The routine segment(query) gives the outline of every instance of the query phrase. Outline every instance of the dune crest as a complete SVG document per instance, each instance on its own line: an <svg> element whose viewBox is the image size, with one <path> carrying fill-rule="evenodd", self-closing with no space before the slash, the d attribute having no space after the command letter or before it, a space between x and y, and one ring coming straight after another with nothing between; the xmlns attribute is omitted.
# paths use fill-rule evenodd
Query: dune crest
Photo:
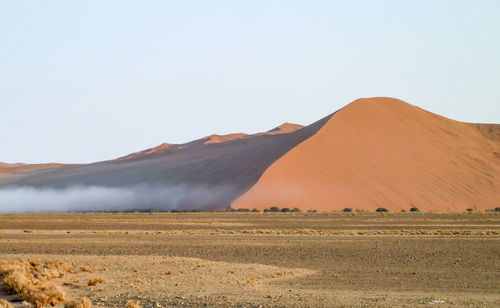
<svg viewBox="0 0 500 308"><path fill-rule="evenodd" d="M135 206L144 208L220 210L230 208L266 209L273 206L328 211L350 208L371 211L381 207L394 211L416 207L424 211L463 211L469 208L479 210L490 209L500 206L500 125L464 123L445 118L393 98L368 98L355 101L336 112L306 127L290 123L285 123L267 132L249 135L241 133L225 135L213 135L183 144L164 144L117 159L82 165L43 164L35 165L13 164L0 164L0 187L19 187L37 190L33 201L57 191L59 196L73 196L74 190L81 194L88 192L88 201L95 197L93 190L101 191L110 198L108 204L124 207L123 203L113 204L115 195L107 192L125 191L140 199ZM89 201L85 208L97 208ZM149 196L148 202L142 197L143 193Z"/></svg>
<svg viewBox="0 0 500 308"><path fill-rule="evenodd" d="M235 133L233 134L220 135L214 134L209 136L205 138L204 139L204 143L207 144L219 143L224 142L231 141L243 138L250 136L249 135L242 133Z"/></svg>
<svg viewBox="0 0 500 308"><path fill-rule="evenodd" d="M429 211L462 211L468 208L480 210L495 208L500 202L500 144L498 140L498 125L483 125L463 123L445 118L393 98L371 98L357 100L338 111L317 133L294 148L270 166L252 188L232 203L232 208L268 208L272 206L329 211L348 208L372 211L380 207L395 211L415 207Z"/></svg>
<svg viewBox="0 0 500 308"><path fill-rule="evenodd" d="M266 133L271 134L288 133L291 132L304 128L304 126L297 124L286 122L281 125L268 131L268 132Z"/></svg>
<svg viewBox="0 0 500 308"><path fill-rule="evenodd" d="M141 151L135 152L117 159L115 160L126 160L138 158L146 156L154 155L164 151L172 146L172 144L166 143L162 143L161 145L148 149Z"/></svg>
<svg viewBox="0 0 500 308"><path fill-rule="evenodd" d="M26 172L30 172L36 170L49 169L54 168L58 168L68 166L67 164L53 163L32 164L16 163L12 164L4 163L0 162L0 173L5 173Z"/></svg>
<svg viewBox="0 0 500 308"><path fill-rule="evenodd" d="M33 173L38 171L56 169L62 168L70 166L77 166L75 163L74 165L55 163L32 164L16 163L12 164L4 163L0 162L0 184L7 183L11 182L22 177L26 174Z"/></svg>

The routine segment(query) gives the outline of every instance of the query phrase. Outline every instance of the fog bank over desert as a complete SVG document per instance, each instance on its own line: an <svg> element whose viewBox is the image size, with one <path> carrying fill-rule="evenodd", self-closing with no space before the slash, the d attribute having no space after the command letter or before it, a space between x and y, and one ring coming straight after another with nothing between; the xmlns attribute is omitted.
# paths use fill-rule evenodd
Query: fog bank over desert
<svg viewBox="0 0 500 308"><path fill-rule="evenodd" d="M0 189L0 213L58 212L89 211L110 211L140 209L153 209L172 210L177 209L182 201L188 199L197 204L204 202L210 202L211 198L220 194L226 194L233 189L229 186L187 185L164 186L156 185L137 185L126 187L82 186L73 186L61 189L49 188L38 188L23 186L8 187Z"/></svg>

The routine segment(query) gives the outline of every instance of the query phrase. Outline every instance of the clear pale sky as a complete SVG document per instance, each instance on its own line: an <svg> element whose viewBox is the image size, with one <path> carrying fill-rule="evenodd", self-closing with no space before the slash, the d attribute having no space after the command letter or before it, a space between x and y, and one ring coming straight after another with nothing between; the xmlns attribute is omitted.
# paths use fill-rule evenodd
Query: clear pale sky
<svg viewBox="0 0 500 308"><path fill-rule="evenodd" d="M91 162L114 158L166 142L181 143L209 135L237 132L253 133L268 130L286 121L307 125L327 115L357 98L375 96L396 97L428 110L460 121L500 123L500 1L417 0L413 1L272 1L129 1L121 0L69 1L36 1L0 0L0 161L12 163L17 162Z"/></svg>

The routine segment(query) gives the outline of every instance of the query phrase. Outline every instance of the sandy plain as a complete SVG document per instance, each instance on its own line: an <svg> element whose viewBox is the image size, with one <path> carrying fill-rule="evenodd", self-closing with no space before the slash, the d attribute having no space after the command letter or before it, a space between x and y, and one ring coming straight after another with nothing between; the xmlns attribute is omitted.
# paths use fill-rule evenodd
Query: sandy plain
<svg viewBox="0 0 500 308"><path fill-rule="evenodd" d="M500 307L500 216L496 213L220 213L138 213L116 214L99 213L63 214L0 214L0 260L18 260L64 261L74 265L74 269L48 282L63 288L67 301L84 297L90 298L94 307L124 307L129 300L145 307L202 306L247 307L427 307L432 305L445 306ZM9 301L17 308L27 304L17 295L8 294L0 286L0 297ZM87 281L100 277L102 282L90 287Z"/></svg>

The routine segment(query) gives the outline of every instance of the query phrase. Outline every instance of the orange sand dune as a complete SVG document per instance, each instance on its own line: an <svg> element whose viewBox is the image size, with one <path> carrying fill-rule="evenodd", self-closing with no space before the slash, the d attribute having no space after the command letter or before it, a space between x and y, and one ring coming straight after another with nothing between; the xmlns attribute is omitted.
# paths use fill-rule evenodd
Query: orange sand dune
<svg viewBox="0 0 500 308"><path fill-rule="evenodd" d="M253 134L237 133L222 135L215 134L183 144L174 144L164 143L158 146L145 150L132 153L114 160L108 162L117 161L126 161L150 159L162 155L171 154L180 150L192 150L193 148L197 149L201 145L219 144L242 139L248 139L250 140L256 137L264 135L275 135L292 133L300 129L304 128L304 126L287 122L267 132ZM275 146L279 147L279 143Z"/></svg>
<svg viewBox="0 0 500 308"><path fill-rule="evenodd" d="M68 165L57 163L32 164L17 163L13 164L1 163L0 161L0 173L7 173L26 172L30 172L36 170L55 168L59 168L61 167L68 166Z"/></svg>
<svg viewBox="0 0 500 308"><path fill-rule="evenodd" d="M165 144L143 151L134 153L115 160L104 161L75 167L33 172L5 180L0 178L0 187L30 187L38 189L63 190L68 188L103 187L131 191L147 188L148 192L142 194L150 199L134 203L135 208L178 209L197 209L214 210L227 209L234 200L253 186L267 167L301 142L314 135L330 117L326 117L304 128L298 125L289 124L280 126L271 133L259 133L251 135L241 134L234 134L222 136L214 135L182 144ZM97 204L83 204L88 208L100 208Z"/></svg>
<svg viewBox="0 0 500 308"><path fill-rule="evenodd" d="M294 131L303 128L304 126L297 124L295 124L286 122L281 125L267 132L267 134L276 134L293 132Z"/></svg>
<svg viewBox="0 0 500 308"><path fill-rule="evenodd" d="M39 170L53 169L66 167L71 165L62 164L56 163L34 164L25 164L21 163L9 164L0 162L0 184L9 182L17 179L21 177L26 174L38 171Z"/></svg>
<svg viewBox="0 0 500 308"><path fill-rule="evenodd" d="M346 207L372 211L381 206L395 212L415 206L422 210L443 211L460 211L470 208L482 210L500 206L500 125L460 123L431 113L396 99L388 98L358 99L335 113L317 133L298 145L272 164L249 191L241 196L232 203L232 208L242 208L297 207L303 210L314 209L322 211L341 210Z"/></svg>
<svg viewBox="0 0 500 308"><path fill-rule="evenodd" d="M205 138L205 144L218 143L230 141L248 137L249 135L242 133L233 133L235 134L220 135L214 134Z"/></svg>
<svg viewBox="0 0 500 308"><path fill-rule="evenodd" d="M167 143L163 143L160 145L152 148L137 152L132 153L128 155L121 157L115 160L123 160L134 159L140 157L154 155L159 153L165 150L171 148L172 144Z"/></svg>
<svg viewBox="0 0 500 308"><path fill-rule="evenodd" d="M147 202L137 202L137 207L165 209L195 209L218 210L231 208L268 208L272 206L328 211L348 208L372 211L381 206L393 211L415 207L429 211L462 211L468 208L483 210L500 206L500 125L462 123L439 116L393 98L372 98L357 100L333 114L305 127L287 122L267 132L249 135L243 134L213 135L183 144L164 144L114 160L81 165L42 164L38 165L0 164L0 187L25 186L51 190L85 186L130 189L149 186L158 196Z"/></svg>

